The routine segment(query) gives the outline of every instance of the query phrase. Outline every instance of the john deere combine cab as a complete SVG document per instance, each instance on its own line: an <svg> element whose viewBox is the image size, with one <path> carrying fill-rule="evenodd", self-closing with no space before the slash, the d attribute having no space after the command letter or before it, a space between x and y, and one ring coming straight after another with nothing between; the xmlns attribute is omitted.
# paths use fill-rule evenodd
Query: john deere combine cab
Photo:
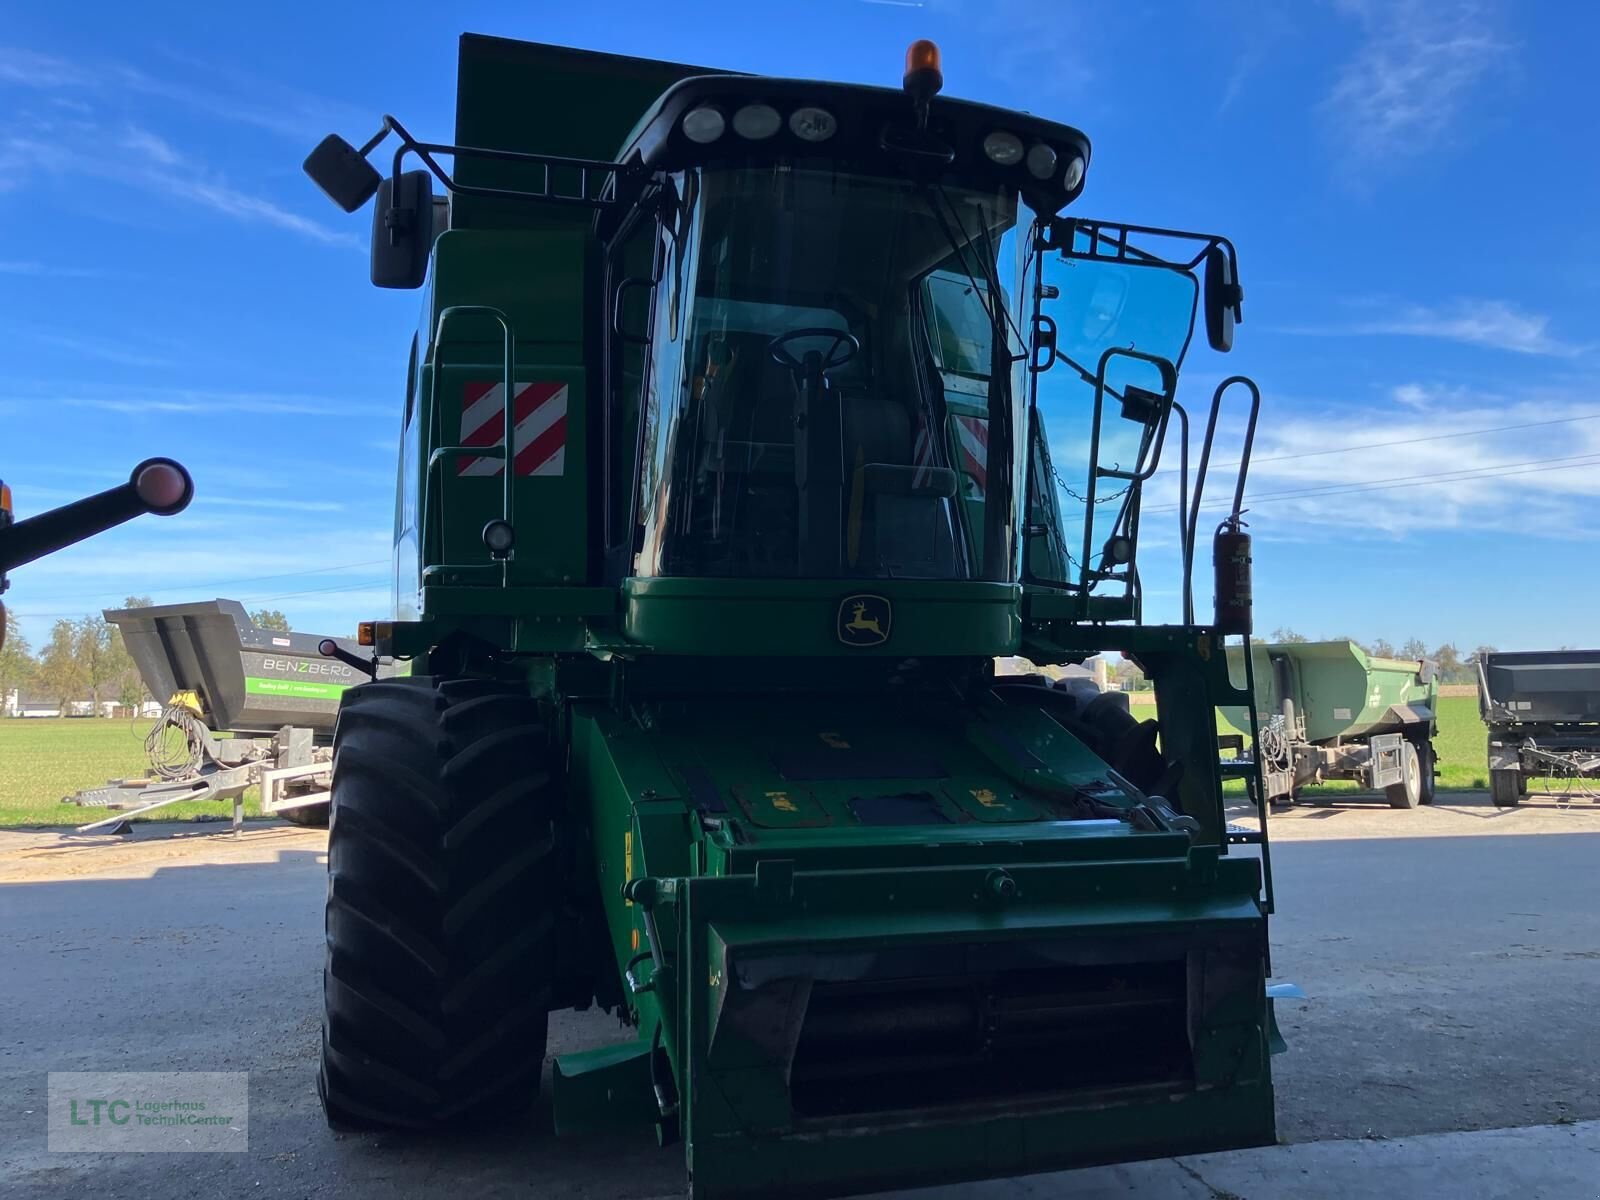
<svg viewBox="0 0 1600 1200"><path fill-rule="evenodd" d="M1232 832L1224 820L1214 709L1253 704L1247 680L1229 680L1224 636L1247 633L1249 543L1235 505L1217 533L1218 619L1197 624L1188 582L1220 388L1194 480L1187 478L1189 419L1175 392L1199 313L1212 348L1228 349L1241 303L1227 240L1065 216L1085 186L1089 140L1067 125L942 96L937 49L917 42L896 89L765 78L469 36L462 39L455 144L419 142L391 117L362 149L330 136L306 162L313 179L350 212L376 196L371 274L380 287L424 287L401 423L394 616L367 629L374 655L410 661L412 674L347 690L335 734L321 1097L332 1125L438 1130L522 1110L540 1088L549 1011L599 1005L621 1020L616 1044L555 1059L549 1097L558 1135L636 1124L682 1143L695 1196L836 1193L1266 1143L1274 1139L1264 831ZM1136 559L1142 497L1166 447L1182 554L1183 621L1147 626ZM1120 650L1155 680L1155 718L1032 678L996 679L996 655L1065 665ZM365 159L387 140L384 176Z"/></svg>

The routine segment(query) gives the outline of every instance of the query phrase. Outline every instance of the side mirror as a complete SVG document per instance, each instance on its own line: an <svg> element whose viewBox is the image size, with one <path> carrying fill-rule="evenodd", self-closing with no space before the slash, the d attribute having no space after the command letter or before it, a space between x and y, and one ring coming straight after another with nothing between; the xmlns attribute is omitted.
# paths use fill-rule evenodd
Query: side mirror
<svg viewBox="0 0 1600 1200"><path fill-rule="evenodd" d="M425 169L402 173L397 179L383 178L377 186L373 220L370 273L372 283L378 287L392 289L416 289L424 283L433 239L435 217L430 174Z"/></svg>
<svg viewBox="0 0 1600 1200"><path fill-rule="evenodd" d="M308 155L303 165L304 171L321 190L347 213L354 213L379 190L381 175L359 151L337 134L330 134Z"/></svg>
<svg viewBox="0 0 1600 1200"><path fill-rule="evenodd" d="M1203 303L1208 344L1215 350L1226 353L1232 348L1235 323L1242 321L1242 289L1236 278L1233 256L1222 245L1213 243L1206 251L1204 261Z"/></svg>

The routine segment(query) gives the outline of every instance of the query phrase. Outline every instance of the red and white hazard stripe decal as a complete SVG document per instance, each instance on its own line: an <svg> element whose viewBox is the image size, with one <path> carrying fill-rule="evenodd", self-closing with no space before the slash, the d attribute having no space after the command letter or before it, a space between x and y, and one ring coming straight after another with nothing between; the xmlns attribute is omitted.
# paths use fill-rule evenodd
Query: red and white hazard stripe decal
<svg viewBox="0 0 1600 1200"><path fill-rule="evenodd" d="M988 438L988 418L960 415L954 415L958 446L960 469L973 481L977 489L977 498L981 498L987 488ZM927 422L919 415L914 437L912 457L914 466L918 469L916 480L918 484L925 482L925 472L934 465L934 447Z"/></svg>
<svg viewBox="0 0 1600 1200"><path fill-rule="evenodd" d="M987 486L988 441L989 425L987 418L959 415L955 417L961 468L975 482L980 495L986 492Z"/></svg>
<svg viewBox="0 0 1600 1200"><path fill-rule="evenodd" d="M518 382L514 386L514 471L517 476L561 476L564 472L568 386L558 381ZM459 443L466 446L498 446L503 444L504 385L500 382L472 381L465 384ZM459 476L495 476L504 473L504 459L464 456L459 461Z"/></svg>

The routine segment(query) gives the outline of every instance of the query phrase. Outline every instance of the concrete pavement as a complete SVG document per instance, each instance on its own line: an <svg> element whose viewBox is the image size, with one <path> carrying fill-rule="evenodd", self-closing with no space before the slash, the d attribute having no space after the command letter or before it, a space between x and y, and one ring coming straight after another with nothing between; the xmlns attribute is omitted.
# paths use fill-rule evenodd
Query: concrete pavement
<svg viewBox="0 0 1600 1200"><path fill-rule="evenodd" d="M558 1143L540 1125L449 1143L328 1133L312 1086L319 1018L324 834L285 826L252 826L240 841L185 825L178 840L152 826L135 843L65 844L56 834L0 834L0 1088L7 1118L0 1126L0 1196L212 1197L224 1194L366 1197L405 1195L645 1197L675 1194L683 1182L681 1149L658 1150L645 1134ZM1279 914L1273 924L1275 972L1306 987L1308 1000L1279 1007L1291 1052L1276 1059L1280 1132L1290 1146L920 1192L920 1199L1036 1195L1247 1198L1343 1196L1600 1197L1600 1065L1600 813L1533 807L1503 815L1472 798L1431 811L1398 812L1357 802L1291 812L1274 823ZM251 1142L248 1155L58 1155L45 1150L42 1099L47 1070L250 1070ZM613 1040L623 1032L605 1015L564 1013L552 1018L552 1053Z"/></svg>

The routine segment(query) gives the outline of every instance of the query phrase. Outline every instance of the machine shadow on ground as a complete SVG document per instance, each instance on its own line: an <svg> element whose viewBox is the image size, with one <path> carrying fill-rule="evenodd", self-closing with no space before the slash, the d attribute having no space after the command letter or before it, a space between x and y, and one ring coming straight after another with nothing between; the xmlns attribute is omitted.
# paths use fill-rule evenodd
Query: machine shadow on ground
<svg viewBox="0 0 1600 1200"><path fill-rule="evenodd" d="M525 1195L532 1180L548 1196L636 1197L671 1194L683 1188L682 1147L659 1148L649 1127L610 1137L557 1140L547 1105L549 1066L538 1105L500 1125L445 1138L333 1133L324 1121L314 1085L320 1030L325 852L319 847L271 849L217 834L167 834L158 840L29 850L30 872L70 875L0 882L0 991L26 1001L8 1007L0 1083L23 1115L0 1162L0 1193L22 1195L171 1197L174 1193L206 1196L239 1193L315 1195L384 1192L402 1180L405 1194ZM247 1153L186 1156L181 1162L166 1154L70 1155L47 1152L44 1096L48 1071L247 1071L250 1075L250 1141ZM605 1013L565 1013L551 1016L551 1055L616 1039L623 1031ZM214 861L230 853L260 853L267 861ZM0 851L0 880L8 858L14 870L18 853ZM173 855L213 857L201 863L173 862ZM68 873L113 870L119 877ZM136 859L154 854L153 870Z"/></svg>

